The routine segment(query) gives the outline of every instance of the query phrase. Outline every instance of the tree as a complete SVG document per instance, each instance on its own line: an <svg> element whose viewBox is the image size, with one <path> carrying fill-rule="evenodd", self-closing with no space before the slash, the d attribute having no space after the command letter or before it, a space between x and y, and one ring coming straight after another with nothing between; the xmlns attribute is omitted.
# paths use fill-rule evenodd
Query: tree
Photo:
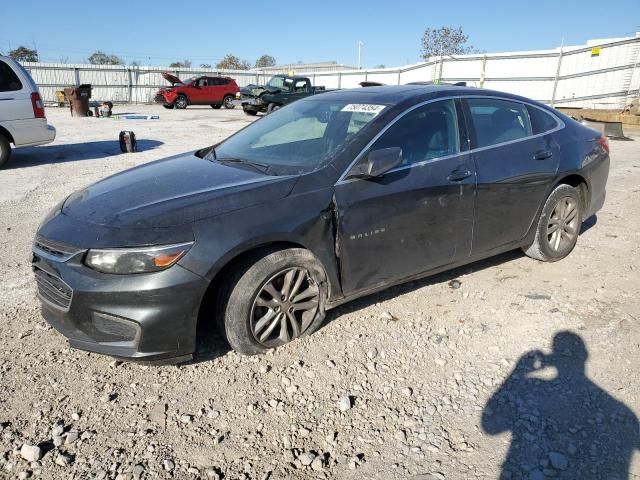
<svg viewBox="0 0 640 480"><path fill-rule="evenodd" d="M465 35L461 27L444 26L437 29L427 28L424 33L422 39L422 50L421 54L423 59L427 60L432 56L459 55L474 52L475 48L471 45L467 45L468 35Z"/></svg>
<svg viewBox="0 0 640 480"><path fill-rule="evenodd" d="M181 61L177 61L170 64L169 67L174 68L190 68L192 64L191 60L185 59Z"/></svg>
<svg viewBox="0 0 640 480"><path fill-rule="evenodd" d="M201 65L200 63L200 68L207 69L211 69L212 67L212 65L207 63L202 63Z"/></svg>
<svg viewBox="0 0 640 480"><path fill-rule="evenodd" d="M24 46L20 46L13 50L9 51L8 55L14 59L18 61L29 62L38 62L39 57L38 53L36 49L30 49Z"/></svg>
<svg viewBox="0 0 640 480"><path fill-rule="evenodd" d="M274 57L269 55L265 54L256 60L255 64L255 68L258 68L271 67L276 65L276 61Z"/></svg>
<svg viewBox="0 0 640 480"><path fill-rule="evenodd" d="M115 55L109 55L99 50L90 55L87 61L91 64L98 65L125 65L125 62L119 57Z"/></svg>
<svg viewBox="0 0 640 480"><path fill-rule="evenodd" d="M251 68L250 63L245 60L241 60L236 56L231 54L227 54L221 61L217 63L216 68L226 70L247 70Z"/></svg>

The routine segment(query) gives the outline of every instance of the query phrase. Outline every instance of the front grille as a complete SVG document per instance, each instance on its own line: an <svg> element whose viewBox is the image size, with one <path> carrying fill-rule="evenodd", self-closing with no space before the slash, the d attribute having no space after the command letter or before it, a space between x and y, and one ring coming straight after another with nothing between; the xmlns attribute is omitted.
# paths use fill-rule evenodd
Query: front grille
<svg viewBox="0 0 640 480"><path fill-rule="evenodd" d="M46 239L39 235L37 235L34 244L35 247L55 257L69 257L83 250L83 249L73 246L68 245L58 242L52 240Z"/></svg>
<svg viewBox="0 0 640 480"><path fill-rule="evenodd" d="M40 269L36 268L34 271L37 285L40 298L47 302L65 310L68 310L72 299L73 291L70 287L59 278L48 273Z"/></svg>

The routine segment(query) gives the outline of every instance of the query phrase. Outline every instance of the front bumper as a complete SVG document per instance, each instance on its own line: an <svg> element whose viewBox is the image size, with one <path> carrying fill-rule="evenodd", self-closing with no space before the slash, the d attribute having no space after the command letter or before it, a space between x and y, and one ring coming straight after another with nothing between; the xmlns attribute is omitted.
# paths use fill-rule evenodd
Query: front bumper
<svg viewBox="0 0 640 480"><path fill-rule="evenodd" d="M238 106L253 106L258 107L262 105L262 102L257 98L248 97L244 97L240 99L235 99L232 101L233 105Z"/></svg>
<svg viewBox="0 0 640 480"><path fill-rule="evenodd" d="M119 357L150 360L187 356L195 351L197 321L200 303L209 282L179 265L160 272L132 275L108 275L95 271L81 264L86 251L37 238L34 245L32 263L38 287L38 296L42 304L42 314L47 322L66 337L72 347L93 352Z"/></svg>

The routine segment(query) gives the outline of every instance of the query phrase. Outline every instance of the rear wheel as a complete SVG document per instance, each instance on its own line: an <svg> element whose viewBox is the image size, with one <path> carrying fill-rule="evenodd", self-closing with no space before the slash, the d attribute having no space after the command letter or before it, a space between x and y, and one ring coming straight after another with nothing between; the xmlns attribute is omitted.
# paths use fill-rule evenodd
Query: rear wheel
<svg viewBox="0 0 640 480"><path fill-rule="evenodd" d="M527 255L538 260L550 262L557 261L567 256L574 248L577 242L582 222L582 204L580 196L576 189L568 185L558 185L549 196L542 210L538 223L533 243L528 247L523 249Z"/></svg>
<svg viewBox="0 0 640 480"><path fill-rule="evenodd" d="M228 291L222 294L217 317L218 326L233 349L240 353L249 355L260 353L283 345L313 332L320 326L325 316L326 284L324 269L318 260L307 250L295 248L272 252L260 257L255 257L247 262L232 275L228 283Z"/></svg>
<svg viewBox="0 0 640 480"><path fill-rule="evenodd" d="M174 107L173 105L163 104L163 107L167 109L173 109Z"/></svg>
<svg viewBox="0 0 640 480"><path fill-rule="evenodd" d="M235 105L233 103L234 97L231 95L226 95L223 99L223 104L226 110L227 109L231 109L235 108Z"/></svg>
<svg viewBox="0 0 640 480"><path fill-rule="evenodd" d="M8 162L11 156L11 147L9 142L4 136L0 134L0 168L3 168Z"/></svg>
<svg viewBox="0 0 640 480"><path fill-rule="evenodd" d="M247 115L251 116L255 116L257 115L257 111L255 110L244 108L243 109L244 113Z"/></svg>
<svg viewBox="0 0 640 480"><path fill-rule="evenodd" d="M185 109L188 105L188 100L186 96L184 95L179 95L176 99L174 103L175 108L180 109Z"/></svg>
<svg viewBox="0 0 640 480"><path fill-rule="evenodd" d="M210 106L214 109L220 109L222 105L218 104L213 104Z"/></svg>

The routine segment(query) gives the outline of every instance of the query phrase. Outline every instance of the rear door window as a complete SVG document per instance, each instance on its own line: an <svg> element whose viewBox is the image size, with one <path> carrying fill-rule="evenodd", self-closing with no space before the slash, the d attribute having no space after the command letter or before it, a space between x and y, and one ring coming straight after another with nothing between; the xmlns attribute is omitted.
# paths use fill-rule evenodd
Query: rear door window
<svg viewBox="0 0 640 480"><path fill-rule="evenodd" d="M532 131L528 112L524 104L506 100L487 98L467 99L476 136L476 148L486 147L524 138L532 135Z"/></svg>
<svg viewBox="0 0 640 480"><path fill-rule="evenodd" d="M531 106L527 106L532 126L533 133L537 135L538 134L542 134L554 129L559 125L556 119L549 114L543 111L542 109Z"/></svg>
<svg viewBox="0 0 640 480"><path fill-rule="evenodd" d="M17 75L9 65L5 62L0 59L0 92L17 91L22 89L22 83Z"/></svg>

